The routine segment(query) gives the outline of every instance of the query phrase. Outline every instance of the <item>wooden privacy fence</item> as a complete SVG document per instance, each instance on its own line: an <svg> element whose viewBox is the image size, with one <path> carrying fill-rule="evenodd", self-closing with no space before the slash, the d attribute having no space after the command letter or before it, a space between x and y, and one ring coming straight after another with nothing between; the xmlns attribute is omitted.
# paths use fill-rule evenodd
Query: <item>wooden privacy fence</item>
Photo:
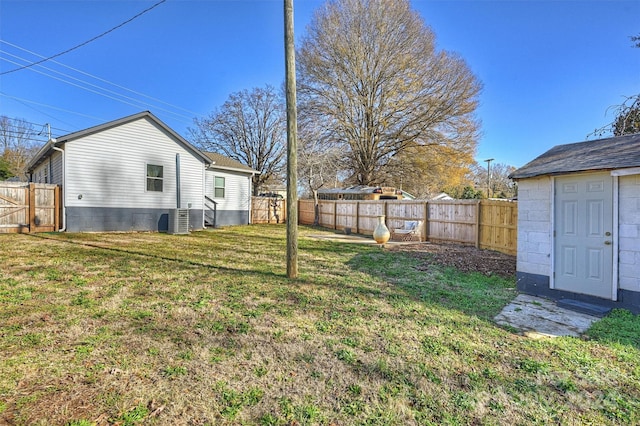
<svg viewBox="0 0 640 426"><path fill-rule="evenodd" d="M252 197L251 219L251 223L257 224L260 223L284 223L286 220L286 200L282 198L270 197Z"/></svg>
<svg viewBox="0 0 640 426"><path fill-rule="evenodd" d="M0 182L0 233L19 233L50 232L60 230L60 221L61 193L59 185L16 182Z"/></svg>
<svg viewBox="0 0 640 426"><path fill-rule="evenodd" d="M515 255L517 248L517 203L512 201L492 200L456 200L420 201L415 200L355 201L341 200L337 201L321 200L319 204L319 226L340 230L350 228L351 232L371 235L377 223L377 216L386 215L386 224L389 229L403 228L405 221L423 221L421 241L442 241L473 245L483 249L489 249ZM299 224L313 225L314 221L314 200L299 200Z"/></svg>

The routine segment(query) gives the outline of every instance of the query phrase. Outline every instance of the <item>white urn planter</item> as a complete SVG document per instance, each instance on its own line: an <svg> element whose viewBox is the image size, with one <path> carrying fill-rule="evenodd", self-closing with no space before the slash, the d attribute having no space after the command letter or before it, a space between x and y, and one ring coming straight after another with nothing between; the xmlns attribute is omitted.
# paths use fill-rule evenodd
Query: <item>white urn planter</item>
<svg viewBox="0 0 640 426"><path fill-rule="evenodd" d="M385 244L390 238L390 232L385 223L385 217L386 216L382 215L378 217L378 221L377 225L374 230L373 235L374 240L379 244Z"/></svg>

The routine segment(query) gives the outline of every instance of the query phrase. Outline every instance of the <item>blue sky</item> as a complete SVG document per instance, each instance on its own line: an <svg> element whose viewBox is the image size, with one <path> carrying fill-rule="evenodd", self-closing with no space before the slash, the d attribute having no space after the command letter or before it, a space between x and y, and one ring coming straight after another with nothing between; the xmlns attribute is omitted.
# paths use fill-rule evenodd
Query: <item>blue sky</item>
<svg viewBox="0 0 640 426"><path fill-rule="evenodd" d="M33 67L0 76L0 114L40 124L51 123L54 137L148 109L185 137L195 115L206 115L235 92L268 84L279 87L284 79L283 0L169 0L126 25L78 49L41 65L50 68ZM459 53L484 84L478 115L483 124L476 159L494 158L498 162L520 167L554 145L585 140L589 133L613 120L613 113L606 114L607 107L621 103L625 96L640 93L640 49L632 48L629 36L640 34L640 1L449 1L412 0L412 6L435 32L439 48ZM18 67L13 62L35 61L61 52L101 34L155 4L159 0L67 1L0 0L0 74ZM296 40L302 37L314 11L324 2L319 0L294 0Z"/></svg>

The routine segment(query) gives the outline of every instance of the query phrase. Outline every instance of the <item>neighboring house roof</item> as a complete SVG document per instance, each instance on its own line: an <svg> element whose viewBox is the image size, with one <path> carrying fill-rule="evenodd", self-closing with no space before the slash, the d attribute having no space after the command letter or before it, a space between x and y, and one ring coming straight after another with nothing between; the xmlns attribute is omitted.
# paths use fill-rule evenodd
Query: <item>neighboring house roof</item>
<svg viewBox="0 0 640 426"><path fill-rule="evenodd" d="M209 168L214 168L233 171L237 171L247 173L256 174L260 174L260 172L249 167L235 160L225 156L221 154L209 152L203 153L210 159L211 163Z"/></svg>
<svg viewBox="0 0 640 426"><path fill-rule="evenodd" d="M432 198L432 200L453 200L453 198L451 196L444 192L441 193Z"/></svg>
<svg viewBox="0 0 640 426"><path fill-rule="evenodd" d="M517 179L528 178L545 175L555 175L576 172L630 168L640 166L640 133L635 134L556 146L510 174L508 178Z"/></svg>
<svg viewBox="0 0 640 426"><path fill-rule="evenodd" d="M51 140L41 148L29 163L27 167L27 171L31 171L37 166L53 152L53 146L58 147L67 142L125 124L143 118L148 118L154 122L178 141L185 148L207 164L211 163L211 160L158 118L148 111L142 112L115 120L83 130L59 137Z"/></svg>

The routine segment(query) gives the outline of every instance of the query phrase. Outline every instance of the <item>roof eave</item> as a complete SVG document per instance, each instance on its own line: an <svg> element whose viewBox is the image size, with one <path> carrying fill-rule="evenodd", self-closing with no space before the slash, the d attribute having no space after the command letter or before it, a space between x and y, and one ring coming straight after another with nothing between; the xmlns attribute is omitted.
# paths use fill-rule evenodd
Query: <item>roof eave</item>
<svg viewBox="0 0 640 426"><path fill-rule="evenodd" d="M215 162L211 162L208 167L210 169L215 169L231 171L237 172L254 175L261 174L260 172L252 169L236 168L235 167L223 166L215 164Z"/></svg>
<svg viewBox="0 0 640 426"><path fill-rule="evenodd" d="M178 141L183 147L202 160L207 165L211 164L212 160L192 145L185 139L155 116L149 111L143 111L138 113L124 117L82 130L68 134L56 139L51 140L39 150L27 167L28 172L41 163L47 157L51 154L53 146L60 146L69 141L116 127L120 125L146 117L153 121Z"/></svg>

